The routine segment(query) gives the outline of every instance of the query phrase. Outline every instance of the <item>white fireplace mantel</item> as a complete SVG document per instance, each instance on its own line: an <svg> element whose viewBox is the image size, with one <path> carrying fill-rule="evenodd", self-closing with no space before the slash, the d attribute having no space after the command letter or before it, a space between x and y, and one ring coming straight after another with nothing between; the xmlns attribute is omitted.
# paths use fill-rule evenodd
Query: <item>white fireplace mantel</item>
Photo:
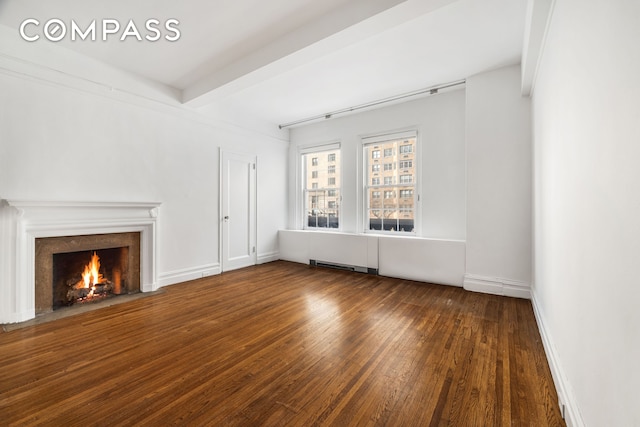
<svg viewBox="0 0 640 427"><path fill-rule="evenodd" d="M154 202L79 202L57 201L25 201L0 199L0 323L12 323L25 321L35 317L35 238L130 232L140 232L141 240L140 252L141 262L141 292L155 291L158 287L156 264L156 224L160 203Z"/></svg>

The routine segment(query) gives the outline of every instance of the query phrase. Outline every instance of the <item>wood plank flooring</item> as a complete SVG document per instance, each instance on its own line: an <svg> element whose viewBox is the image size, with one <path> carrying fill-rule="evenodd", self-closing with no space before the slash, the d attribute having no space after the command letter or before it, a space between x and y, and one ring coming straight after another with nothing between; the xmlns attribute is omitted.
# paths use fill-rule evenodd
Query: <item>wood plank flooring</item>
<svg viewBox="0 0 640 427"><path fill-rule="evenodd" d="M58 320L0 334L0 425L86 426L91 425L290 426L563 426L551 377L529 301L467 292L458 288L311 267L285 262L276 262L168 287L164 293Z"/></svg>

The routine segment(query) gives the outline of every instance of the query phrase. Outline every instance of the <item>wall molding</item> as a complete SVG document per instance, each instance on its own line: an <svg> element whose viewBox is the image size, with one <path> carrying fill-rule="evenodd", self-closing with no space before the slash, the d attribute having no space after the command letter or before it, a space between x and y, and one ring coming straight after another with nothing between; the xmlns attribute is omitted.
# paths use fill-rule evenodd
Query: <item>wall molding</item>
<svg viewBox="0 0 640 427"><path fill-rule="evenodd" d="M534 314L542 340L543 345L559 399L558 403L561 411L564 416L567 427L584 427L585 424L583 420L572 388L565 374L556 348L554 344L538 302L535 292L532 292L532 303Z"/></svg>
<svg viewBox="0 0 640 427"><path fill-rule="evenodd" d="M189 268L170 271L159 274L159 286L163 287L189 281L203 278L209 276L217 275L221 274L221 267L219 263L212 263Z"/></svg>
<svg viewBox="0 0 640 427"><path fill-rule="evenodd" d="M556 0L529 0L526 20L525 37L521 61L521 76L522 84L521 88L523 96L531 96L534 90L538 69L543 56L548 32L550 27Z"/></svg>
<svg viewBox="0 0 640 427"><path fill-rule="evenodd" d="M51 66L47 66L29 59L21 58L13 54L3 53L0 44L0 75L71 91L76 93L100 97L132 106L144 108L157 113L166 114L216 130L241 133L253 136L257 134L270 139L273 143L288 144L288 131L280 131L268 132L263 129L268 125L252 126L234 122L222 117L214 117L206 115L184 105L179 101L180 97L176 90L165 85L154 83L140 77L132 76L121 70L111 70L116 76L108 76L117 83L104 82L109 78L94 79ZM75 59L69 58L69 62L76 63ZM77 67L82 68L83 63L79 63Z"/></svg>
<svg viewBox="0 0 640 427"><path fill-rule="evenodd" d="M465 274L463 283L463 287L465 290L483 293L527 299L531 299L531 288L529 283L508 279L483 276L469 274Z"/></svg>
<svg viewBox="0 0 640 427"><path fill-rule="evenodd" d="M221 263L210 263L199 266L169 271L159 274L159 287L163 287L185 282L210 276L222 274ZM257 260L257 265L279 260L280 259L280 255L278 251L273 251L258 255Z"/></svg>
<svg viewBox="0 0 640 427"><path fill-rule="evenodd" d="M258 255L257 260L257 264L262 264L266 263L280 260L280 252L278 251L273 251L264 253Z"/></svg>

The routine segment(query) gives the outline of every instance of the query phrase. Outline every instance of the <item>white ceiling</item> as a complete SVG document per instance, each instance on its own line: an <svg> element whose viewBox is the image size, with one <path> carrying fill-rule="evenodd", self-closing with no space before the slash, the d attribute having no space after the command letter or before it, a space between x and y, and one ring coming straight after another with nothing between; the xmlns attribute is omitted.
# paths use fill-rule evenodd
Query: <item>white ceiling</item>
<svg viewBox="0 0 640 427"><path fill-rule="evenodd" d="M121 43L116 36L107 42L73 42L66 38L57 44L121 69L176 89L186 104L203 112L251 115L274 124L283 123L463 78L485 70L519 62L522 49L527 0L181 0L115 0L98 2L83 0L0 0L0 24L16 29L25 18L37 18L43 23L52 18L87 26L91 20L116 19L124 25L132 18L142 32L146 19L178 19L181 36L178 41L139 42L132 38ZM42 40L34 43L52 43Z"/></svg>

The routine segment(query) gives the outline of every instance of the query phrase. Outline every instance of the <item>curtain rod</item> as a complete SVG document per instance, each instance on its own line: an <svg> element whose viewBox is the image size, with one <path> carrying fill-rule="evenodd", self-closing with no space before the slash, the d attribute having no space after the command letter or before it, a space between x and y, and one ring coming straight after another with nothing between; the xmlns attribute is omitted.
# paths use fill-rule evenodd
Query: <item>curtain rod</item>
<svg viewBox="0 0 640 427"><path fill-rule="evenodd" d="M425 94L433 95L438 93L440 90L466 84L466 80L463 79L458 81L431 87L419 90L374 101L343 109L290 122L279 125L279 129L285 128L312 121L322 119L329 119L337 115L346 113L379 105L386 103L420 95Z"/></svg>

